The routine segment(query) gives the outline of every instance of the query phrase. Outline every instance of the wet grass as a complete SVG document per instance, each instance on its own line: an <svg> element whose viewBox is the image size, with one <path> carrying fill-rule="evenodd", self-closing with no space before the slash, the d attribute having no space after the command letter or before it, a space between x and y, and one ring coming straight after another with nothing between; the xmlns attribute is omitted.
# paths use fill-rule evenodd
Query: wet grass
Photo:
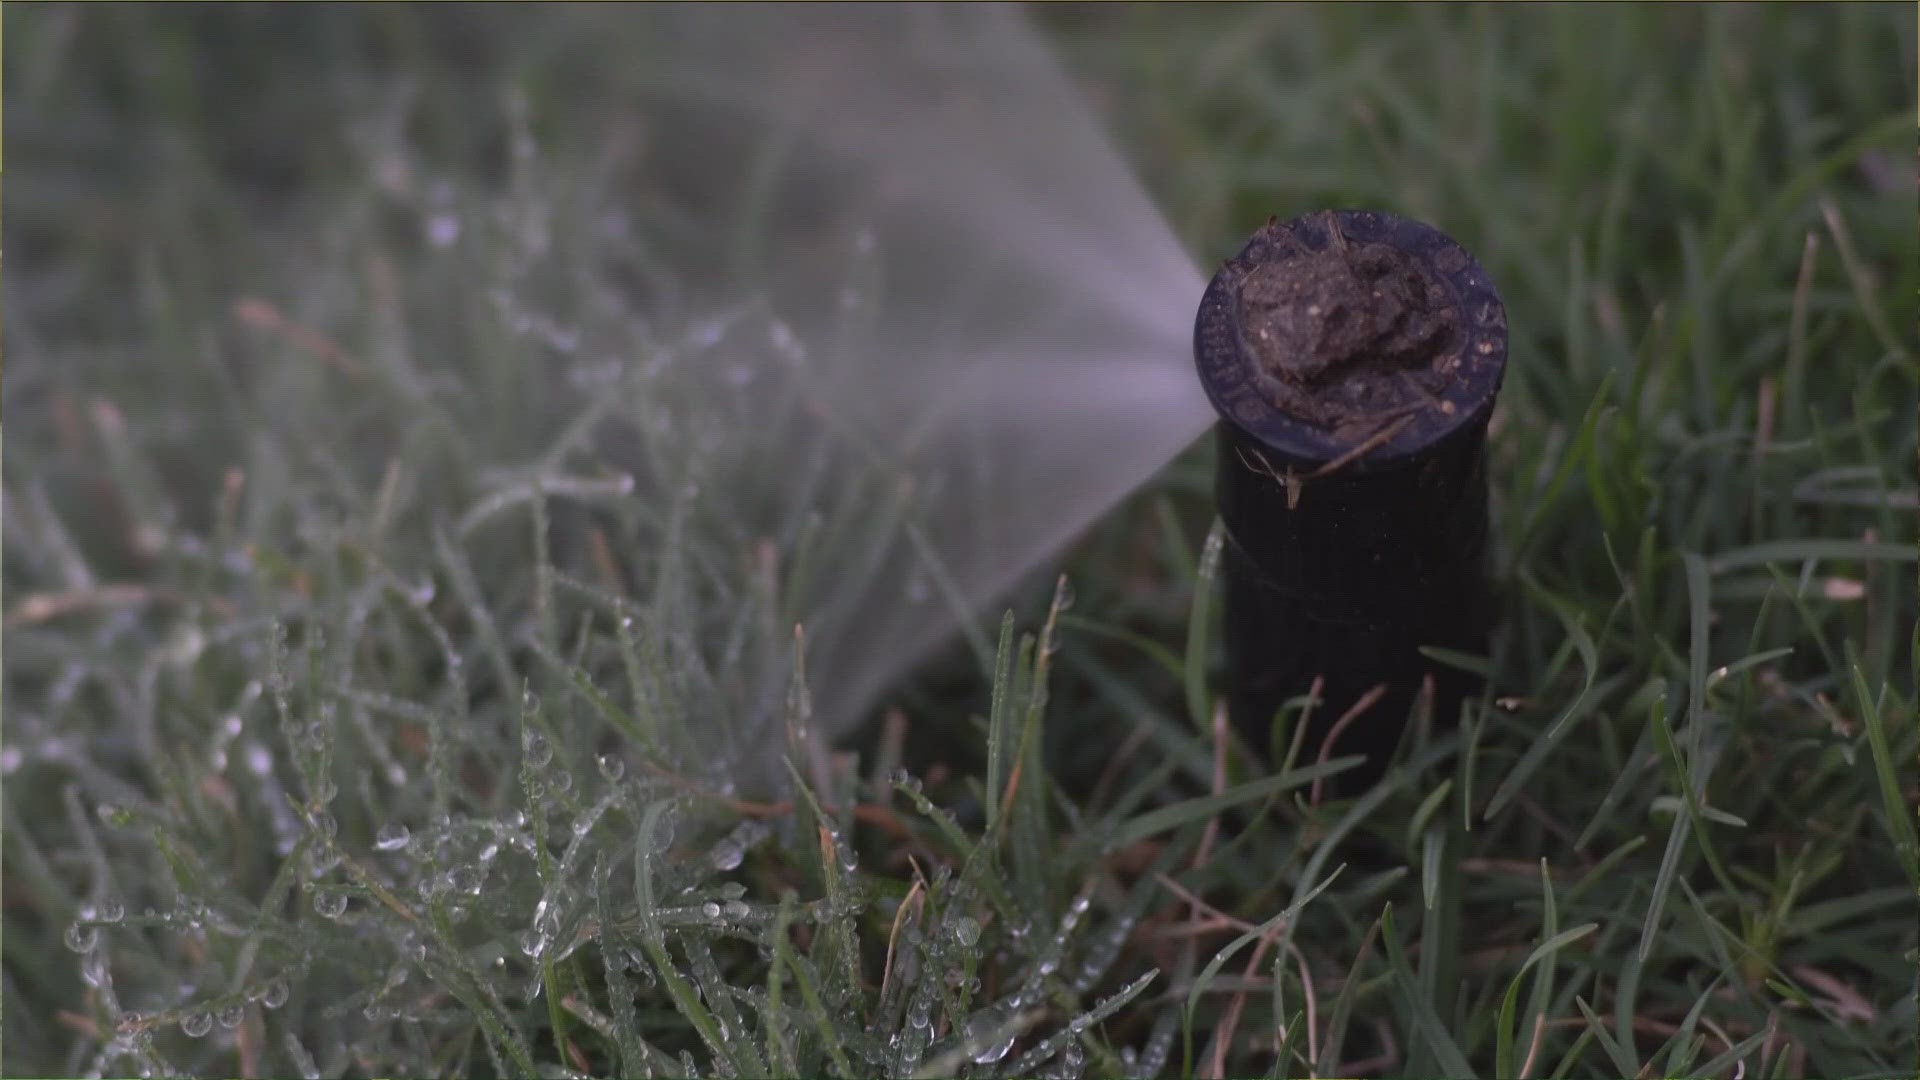
<svg viewBox="0 0 1920 1080"><path fill-rule="evenodd" d="M612 12L49 7L9 11L5 507L4 972L0 1070L8 1074L371 1075L1078 1075L1913 1076L1916 1063L1916 387L1912 9L1900 7L1058 9L1045 17L1198 258L1221 258L1267 214L1358 204L1420 216L1471 246L1503 288L1514 336L1492 461L1501 624L1488 697L1458 717L1412 716L1396 770L1361 799L1315 801L1317 767L1263 768L1216 723L1206 446L1177 462L1067 557L1071 596L1042 583L895 694L860 738L822 748L790 627L810 588L863 561L893 505L882 483L830 495L826 516L744 510L758 463L725 436L743 421L710 393L653 377L661 359L784 340L773 313L745 309L719 329L676 273L680 225L624 173L609 117L623 76Z"/></svg>

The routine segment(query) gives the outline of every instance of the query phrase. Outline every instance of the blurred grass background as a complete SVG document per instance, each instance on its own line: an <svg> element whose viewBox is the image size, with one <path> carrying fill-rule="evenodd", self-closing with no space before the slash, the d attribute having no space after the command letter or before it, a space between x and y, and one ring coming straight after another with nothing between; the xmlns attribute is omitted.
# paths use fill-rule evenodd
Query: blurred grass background
<svg viewBox="0 0 1920 1080"><path fill-rule="evenodd" d="M998 690L958 648L897 691L845 759L799 765L819 802L750 803L674 748L738 702L701 669L688 612L758 611L749 538L694 520L685 598L647 606L636 638L590 536L610 536L619 559L665 546L646 508L607 507L611 469L677 476L717 451L690 437L565 444L597 384L539 377L528 321L500 315L499 291L593 328L592 290L624 291L663 339L691 315L667 251L689 239L610 146L646 124L623 108L639 19L610 6L36 5L6 9L4 968L0 1069L8 1075L522 1073L910 1072L919 1069L1120 1074L1913 1076L1915 1069L1916 290L1915 15L1907 5L1041 5L1034 13L1199 261L1223 258L1258 221L1326 205L1370 205L1430 220L1476 252L1506 294L1515 355L1493 440L1498 579L1507 612L1486 708L1413 725L1399 772L1357 803L1317 805L1214 738L1207 720L1208 448L1196 446L1064 560L1077 599L1050 627L1045 586L1023 593ZM498 515L545 515L553 468L578 486L533 530L485 527ZM1328 880L1355 835L1390 855ZM673 401L610 406L637 433ZM431 239L439 219L469 230L451 257ZM535 218L556 238L540 260L522 244ZM762 677L791 663L770 638Z"/></svg>

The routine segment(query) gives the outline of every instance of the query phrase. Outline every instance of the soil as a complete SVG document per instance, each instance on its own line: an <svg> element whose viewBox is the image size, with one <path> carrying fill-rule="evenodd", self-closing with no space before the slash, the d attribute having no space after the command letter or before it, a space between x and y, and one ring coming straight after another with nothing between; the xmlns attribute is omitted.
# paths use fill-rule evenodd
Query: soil
<svg viewBox="0 0 1920 1080"><path fill-rule="evenodd" d="M1318 250L1305 249L1295 237L1275 227L1277 255L1248 269L1236 290L1238 325L1260 392L1277 408L1301 420L1356 440L1423 408L1451 411L1439 395L1458 366L1465 339L1460 314L1446 289L1418 258L1384 244L1348 242L1330 217L1330 241Z"/></svg>

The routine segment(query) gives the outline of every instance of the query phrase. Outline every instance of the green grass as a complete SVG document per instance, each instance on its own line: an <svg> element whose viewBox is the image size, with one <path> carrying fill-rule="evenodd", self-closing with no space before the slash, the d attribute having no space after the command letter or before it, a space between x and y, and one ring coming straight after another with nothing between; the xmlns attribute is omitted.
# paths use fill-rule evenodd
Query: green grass
<svg viewBox="0 0 1920 1080"><path fill-rule="evenodd" d="M1196 257L1218 259L1267 214L1364 204L1428 219L1475 250L1504 290L1514 335L1492 458L1501 623L1489 702L1412 724L1397 770L1362 799L1311 806L1312 768L1266 770L1211 729L1208 449L1201 445L1099 526L1064 561L1073 599L1036 587L889 698L893 714L829 754L809 735L812 687L794 661L791 614L885 548L889 485L825 493L813 524L726 436L743 417L649 368L702 333L689 238L601 122L632 73L611 11L12 6L7 17L6 287L4 933L0 1073L226 1075L1403 1075L1912 1077L1916 1068L1916 315L1914 15L1908 6L1061 8L1044 17ZM565 333L629 361L603 370L554 358ZM456 256L419 239L433 213L466 222ZM768 315L747 310L728 333L767 339ZM782 398L754 420L795 424Z"/></svg>

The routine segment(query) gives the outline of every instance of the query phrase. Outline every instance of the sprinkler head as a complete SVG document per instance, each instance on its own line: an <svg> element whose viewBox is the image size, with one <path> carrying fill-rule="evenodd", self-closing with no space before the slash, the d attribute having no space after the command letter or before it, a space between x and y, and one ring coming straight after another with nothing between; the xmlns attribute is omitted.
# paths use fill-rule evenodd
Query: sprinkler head
<svg viewBox="0 0 1920 1080"><path fill-rule="evenodd" d="M1302 744L1300 762L1364 753L1368 762L1333 781L1335 794L1348 794L1381 777L1416 706L1449 729L1458 722L1461 700L1479 691L1477 679L1423 656L1422 646L1484 655L1491 622L1484 567L1488 519L1483 444L1508 353L1504 303L1479 263L1449 237L1422 223L1372 211L1334 211L1268 223L1216 274L1202 298L1195 326L1195 360L1202 385L1219 416L1216 500L1225 531L1227 697L1234 724L1254 746L1284 755L1270 740L1282 705L1321 683Z"/></svg>

